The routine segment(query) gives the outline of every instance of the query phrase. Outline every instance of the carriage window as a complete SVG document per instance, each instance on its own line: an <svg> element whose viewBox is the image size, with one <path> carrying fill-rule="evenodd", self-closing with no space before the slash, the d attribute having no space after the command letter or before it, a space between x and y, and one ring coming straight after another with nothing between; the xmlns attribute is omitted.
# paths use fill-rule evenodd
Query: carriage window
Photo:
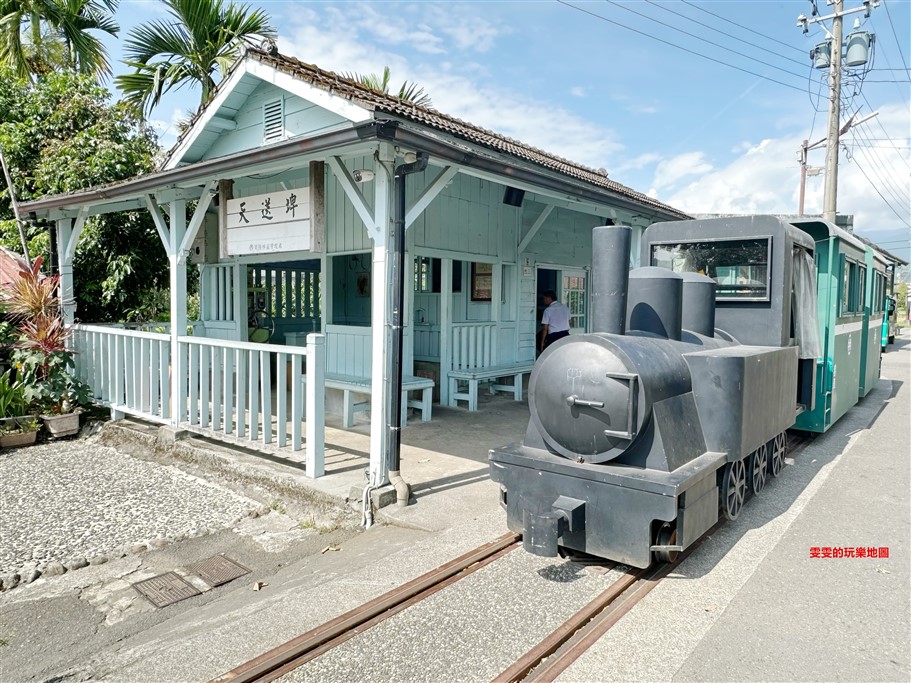
<svg viewBox="0 0 911 683"><path fill-rule="evenodd" d="M723 240L708 242L652 245L651 265L667 268L675 272L693 272L707 275L717 281L716 301L769 301L769 275L770 237L757 239Z"/></svg>

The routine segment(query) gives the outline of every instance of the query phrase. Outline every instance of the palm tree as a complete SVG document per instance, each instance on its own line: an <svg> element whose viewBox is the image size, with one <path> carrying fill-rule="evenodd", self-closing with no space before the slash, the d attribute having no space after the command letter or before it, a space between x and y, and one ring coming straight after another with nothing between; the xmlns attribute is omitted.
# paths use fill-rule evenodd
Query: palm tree
<svg viewBox="0 0 911 683"><path fill-rule="evenodd" d="M391 76L390 68L385 66L382 75L372 74L360 74L352 72L343 75L347 78L371 89L388 95ZM396 97L408 103L424 107L432 107L432 100L423 87L413 82L405 81L401 86Z"/></svg>
<svg viewBox="0 0 911 683"><path fill-rule="evenodd" d="M120 29L113 17L119 0L0 0L0 64L10 67L18 76L26 78L58 68L68 68L99 76L109 75L111 70L106 49L100 39L88 31L100 31L116 36Z"/></svg>
<svg viewBox="0 0 911 683"><path fill-rule="evenodd" d="M248 5L224 4L223 0L163 0L170 10L171 20L149 22L133 29L125 42L126 64L135 69L134 73L118 76L115 80L128 101L147 112L156 106L165 92L188 85L201 86L201 105L208 100L216 85L216 78L224 75L238 57L241 46L245 44L253 45L265 38L273 38L277 35L269 16L260 9L253 9Z"/></svg>

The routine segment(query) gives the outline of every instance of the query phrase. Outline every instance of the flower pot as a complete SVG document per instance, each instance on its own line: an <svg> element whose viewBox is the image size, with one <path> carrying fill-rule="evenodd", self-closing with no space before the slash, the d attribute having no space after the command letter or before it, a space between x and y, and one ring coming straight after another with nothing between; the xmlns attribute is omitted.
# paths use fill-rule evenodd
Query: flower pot
<svg viewBox="0 0 911 683"><path fill-rule="evenodd" d="M51 436L58 438L76 434L79 430L79 420L80 414L77 412L60 415L41 415L44 424Z"/></svg>
<svg viewBox="0 0 911 683"><path fill-rule="evenodd" d="M30 431L24 432L0 435L0 448L11 448L34 444L36 440L37 431Z"/></svg>

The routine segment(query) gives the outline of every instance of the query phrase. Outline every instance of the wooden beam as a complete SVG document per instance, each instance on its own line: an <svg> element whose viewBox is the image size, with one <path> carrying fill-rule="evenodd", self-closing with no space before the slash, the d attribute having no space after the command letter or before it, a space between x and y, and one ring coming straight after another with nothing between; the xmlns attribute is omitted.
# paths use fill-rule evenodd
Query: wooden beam
<svg viewBox="0 0 911 683"><path fill-rule="evenodd" d="M524 252L527 247L536 234L553 211L555 207L553 205L547 204L531 227L528 233L522 239L518 246L517 252L520 254Z"/></svg>
<svg viewBox="0 0 911 683"><path fill-rule="evenodd" d="M225 130L223 131L234 130L237 128L237 122L231 119L215 115L211 118L208 125L211 128L218 130Z"/></svg>
<svg viewBox="0 0 911 683"><path fill-rule="evenodd" d="M215 186L217 181L208 181L200 196L195 210L179 249L178 256L178 263L186 263L188 253L193 241L198 233L215 193Z"/></svg>
<svg viewBox="0 0 911 683"><path fill-rule="evenodd" d="M75 220L71 234L64 253L64 263L71 264L73 260L78 242L80 238L88 213L88 206L81 208Z"/></svg>
<svg viewBox="0 0 911 683"><path fill-rule="evenodd" d="M376 222L362 194L358 188L351 174L339 157L330 156L327 161L333 173L338 180L342 188L371 235L376 231Z"/></svg>
<svg viewBox="0 0 911 683"><path fill-rule="evenodd" d="M458 168L453 166L446 166L425 189L421 195L410 209L406 213L405 222L406 231L411 225L458 173Z"/></svg>
<svg viewBox="0 0 911 683"><path fill-rule="evenodd" d="M159 206L152 195L146 195L146 205L152 216L155 226L166 251L170 256L170 241L169 230Z"/></svg>

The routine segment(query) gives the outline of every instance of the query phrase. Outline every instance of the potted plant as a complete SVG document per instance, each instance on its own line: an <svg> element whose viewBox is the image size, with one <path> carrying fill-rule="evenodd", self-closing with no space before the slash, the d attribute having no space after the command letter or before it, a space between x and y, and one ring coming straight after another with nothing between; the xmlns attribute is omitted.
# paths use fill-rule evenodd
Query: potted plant
<svg viewBox="0 0 911 683"><path fill-rule="evenodd" d="M0 448L10 448L31 445L35 443L39 426L38 421L31 417L20 417L4 420L0 425Z"/></svg>
<svg viewBox="0 0 911 683"><path fill-rule="evenodd" d="M74 367L73 352L65 347L70 332L60 316L55 295L58 282L57 276L43 277L40 271L42 260L39 256L31 267L20 261L20 271L17 278L4 289L4 303L14 322L18 324L19 339L13 346L11 361L17 372L29 405L41 413L41 417L52 436L59 437L77 433L79 429L79 406L86 404L92 396L89 387L71 373Z"/></svg>
<svg viewBox="0 0 911 683"><path fill-rule="evenodd" d="M8 371L0 375L0 448L5 448L33 444L36 439L38 424L34 417L26 414L28 406L24 385L20 382L12 380L12 373Z"/></svg>

